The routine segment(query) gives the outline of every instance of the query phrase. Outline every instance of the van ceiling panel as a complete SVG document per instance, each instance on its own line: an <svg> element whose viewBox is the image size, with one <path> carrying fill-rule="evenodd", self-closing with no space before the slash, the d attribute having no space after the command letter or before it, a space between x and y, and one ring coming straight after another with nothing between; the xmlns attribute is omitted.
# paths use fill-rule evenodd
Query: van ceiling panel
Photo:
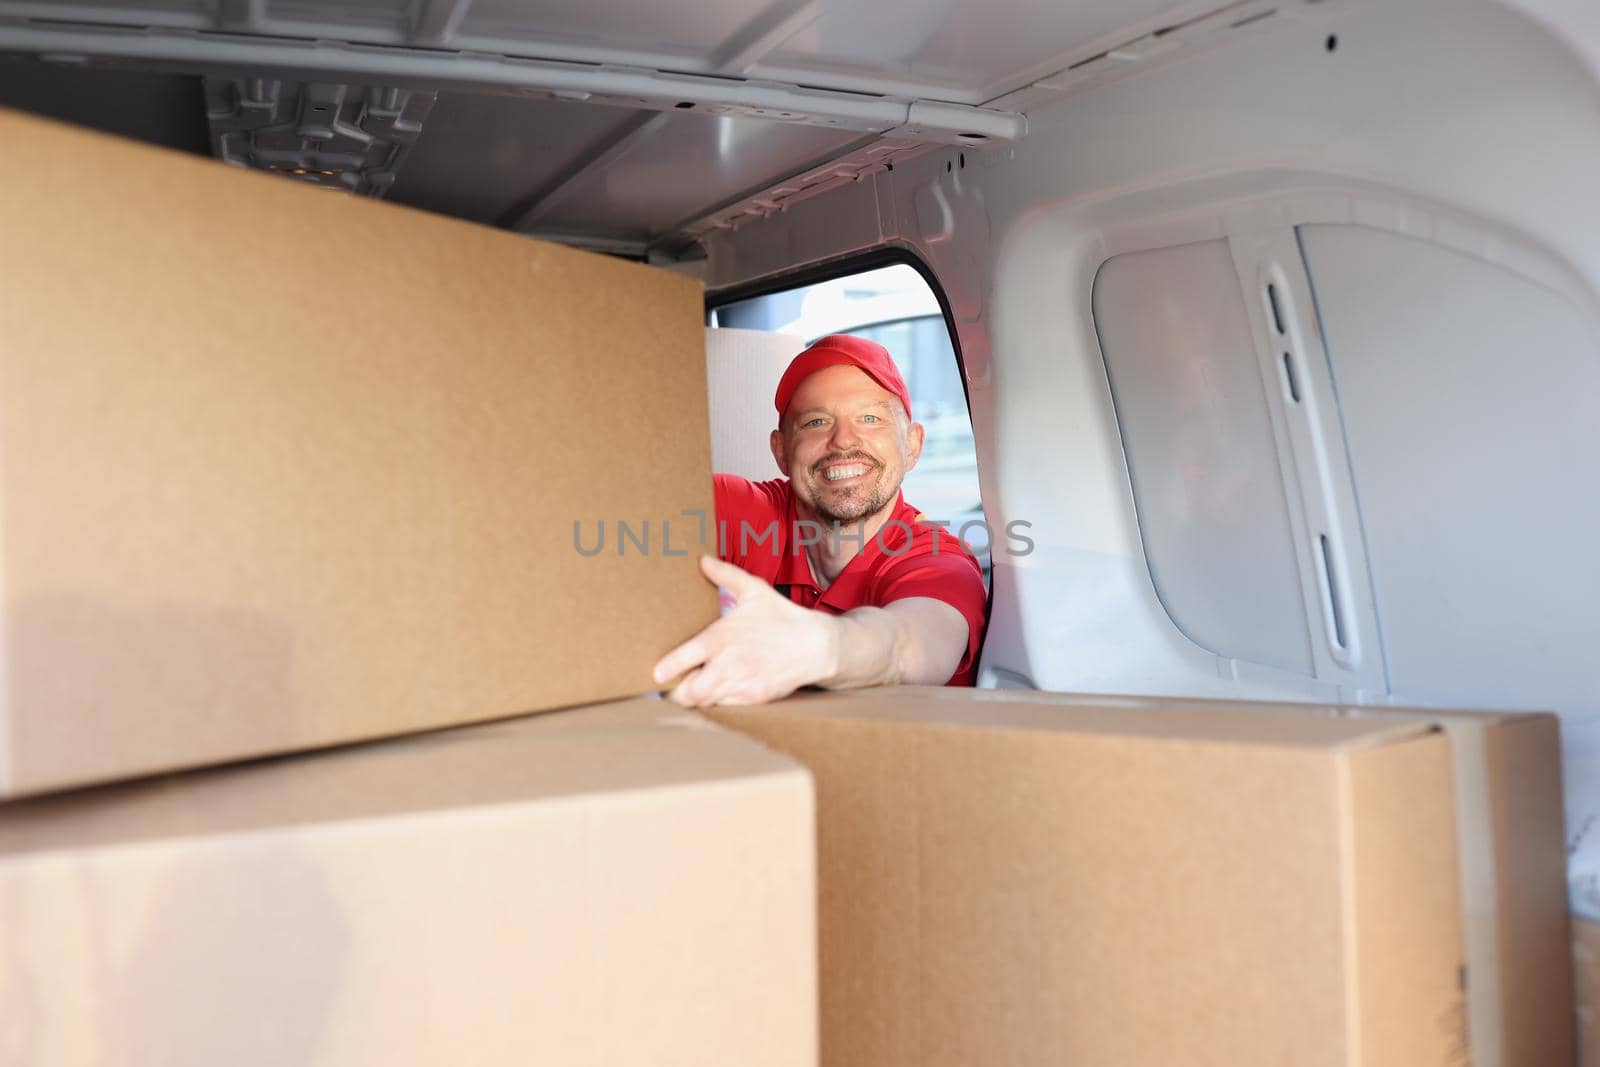
<svg viewBox="0 0 1600 1067"><path fill-rule="evenodd" d="M628 0L48 0L0 0L0 50L43 58L32 66L67 68L74 78L107 68L222 80L281 79L285 84L420 91L444 101L411 146L389 154L376 177L394 175L393 200L548 237L584 235L591 247L680 250L709 228L736 225L941 144L977 149L1025 136L1027 119L1013 107L985 102L1154 34L1170 45L1201 12L1233 9L1249 0L1000 0L981 9L949 0L712 0L690 5ZM126 106L108 96L107 110Z"/></svg>
<svg viewBox="0 0 1600 1067"><path fill-rule="evenodd" d="M816 18L753 69L754 75L801 82L825 74L826 85L925 96L969 104L982 104L1067 66L1092 41L1120 42L1124 28L1177 10L1171 0L1124 0L1112 3L1064 3L1059 0L1015 0L1009 3L971 4L945 0L874 0L870 3L821 3Z"/></svg>
<svg viewBox="0 0 1600 1067"><path fill-rule="evenodd" d="M717 70L730 38L768 18L780 22L789 9L805 12L816 5L792 0L720 0L712 3L640 3L627 0L541 0L536 6L521 0L473 0L465 5L456 32L463 38L519 41L551 46L538 49L543 54L559 54L576 59L617 61L622 54L643 65L702 71Z"/></svg>
<svg viewBox="0 0 1600 1067"><path fill-rule="evenodd" d="M389 195L391 201L491 225L508 226L526 210L526 203L557 182L573 160L584 158L609 143L631 124L635 113L619 109L494 95L441 92L423 134L411 152Z"/></svg>
<svg viewBox="0 0 1600 1067"><path fill-rule="evenodd" d="M590 168L522 221L519 228L533 232L584 233L602 221L606 233L634 239L652 239L671 234L684 223L818 161L836 155L860 137L851 133L737 118L665 113L645 123L608 165Z"/></svg>
<svg viewBox="0 0 1600 1067"><path fill-rule="evenodd" d="M73 69L41 63L29 58L0 55L0 105L203 156L212 154L202 83L197 77L155 72L102 69Z"/></svg>
<svg viewBox="0 0 1600 1067"><path fill-rule="evenodd" d="M309 0L80 0L64 4L39 0L0 0L0 18L37 20L40 26L88 25L228 32L274 38L405 46L752 79L977 106L1123 41L1131 29L1149 33L1218 6L1220 0L1075 0L999 0L983 5L959 4L952 0L722 0L695 4L608 0Z"/></svg>

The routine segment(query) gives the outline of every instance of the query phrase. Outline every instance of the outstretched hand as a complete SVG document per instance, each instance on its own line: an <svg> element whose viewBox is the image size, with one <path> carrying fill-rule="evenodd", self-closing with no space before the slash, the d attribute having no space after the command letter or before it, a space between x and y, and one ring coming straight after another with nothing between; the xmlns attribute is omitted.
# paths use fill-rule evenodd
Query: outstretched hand
<svg viewBox="0 0 1600 1067"><path fill-rule="evenodd" d="M792 603L766 582L734 565L703 555L699 564L705 577L731 595L736 604L727 614L663 657L653 668L653 679L660 686L679 678L667 696L684 707L754 704L781 698L803 686L824 681L836 671L840 656L841 629L837 619Z"/></svg>

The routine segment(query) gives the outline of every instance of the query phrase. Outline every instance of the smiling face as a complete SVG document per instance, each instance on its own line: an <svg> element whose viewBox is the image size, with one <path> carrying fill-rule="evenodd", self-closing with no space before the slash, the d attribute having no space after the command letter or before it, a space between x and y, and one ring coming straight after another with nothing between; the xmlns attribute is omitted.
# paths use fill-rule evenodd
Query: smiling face
<svg viewBox="0 0 1600 1067"><path fill-rule="evenodd" d="M923 427L910 421L898 398L856 367L843 365L824 368L806 378L795 392L777 430L770 436L773 455L802 507L824 521L852 523L888 514L905 474L915 466L922 448Z"/></svg>

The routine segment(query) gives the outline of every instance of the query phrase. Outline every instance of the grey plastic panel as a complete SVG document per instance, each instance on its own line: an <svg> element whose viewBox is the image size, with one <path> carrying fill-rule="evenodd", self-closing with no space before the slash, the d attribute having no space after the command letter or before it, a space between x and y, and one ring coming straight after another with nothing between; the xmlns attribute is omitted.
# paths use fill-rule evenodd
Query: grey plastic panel
<svg viewBox="0 0 1600 1067"><path fill-rule="evenodd" d="M53 64L14 54L0 54L0 106L21 110L118 135L157 144L208 157L212 155L211 140L206 118L202 78L177 74Z"/></svg>
<svg viewBox="0 0 1600 1067"><path fill-rule="evenodd" d="M271 78L215 78L205 79L207 111L215 156L233 165L263 169L373 197L382 197L393 183L409 149L416 143L437 96L436 92L386 87L293 81Z"/></svg>
<svg viewBox="0 0 1600 1067"><path fill-rule="evenodd" d="M1600 700L1600 621L1600 351L1595 323L1567 299L1498 265L1421 240L1353 225L1310 225L1300 230L1347 434L1395 698L1432 703L1573 710L1594 708Z"/></svg>
<svg viewBox="0 0 1600 1067"><path fill-rule="evenodd" d="M1220 655L1312 674L1313 666L1291 521L1250 324L1226 239L1117 255L1103 264L1094 286L1093 307L1132 480L1144 548L1156 589L1173 622L1194 642Z"/></svg>
<svg viewBox="0 0 1600 1067"><path fill-rule="evenodd" d="M1282 470L1304 604L1308 606L1313 672L1317 678L1369 693L1386 692L1380 637L1353 484L1347 462L1332 381L1316 320L1310 286L1294 228L1275 225L1231 233L1228 241L1246 306L1255 326L1257 364Z"/></svg>

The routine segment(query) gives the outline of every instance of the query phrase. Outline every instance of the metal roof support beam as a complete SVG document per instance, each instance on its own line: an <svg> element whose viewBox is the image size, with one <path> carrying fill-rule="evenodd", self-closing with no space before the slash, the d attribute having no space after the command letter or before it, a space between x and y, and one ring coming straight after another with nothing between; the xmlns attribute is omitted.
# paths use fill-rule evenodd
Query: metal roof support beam
<svg viewBox="0 0 1600 1067"><path fill-rule="evenodd" d="M756 19L726 40L711 59L712 69L729 74L743 75L769 54L816 20L820 12L819 0L791 0L785 4L775 4Z"/></svg>
<svg viewBox="0 0 1600 1067"><path fill-rule="evenodd" d="M411 39L416 42L434 45L447 44L454 38L474 0L418 0L416 13L411 26Z"/></svg>
<svg viewBox="0 0 1600 1067"><path fill-rule="evenodd" d="M219 24L228 28L243 31L258 29L264 25L267 17L265 0L218 0L216 15Z"/></svg>
<svg viewBox="0 0 1600 1067"><path fill-rule="evenodd" d="M720 76L673 73L642 68L536 59L483 53L156 28L137 28L0 20L0 50L42 54L63 59L119 59L176 65L194 72L292 71L308 79L518 92L657 110L689 109L915 139L923 142L975 146L1015 140L1025 134L1026 119L1020 114L939 101L886 98L866 94Z"/></svg>

